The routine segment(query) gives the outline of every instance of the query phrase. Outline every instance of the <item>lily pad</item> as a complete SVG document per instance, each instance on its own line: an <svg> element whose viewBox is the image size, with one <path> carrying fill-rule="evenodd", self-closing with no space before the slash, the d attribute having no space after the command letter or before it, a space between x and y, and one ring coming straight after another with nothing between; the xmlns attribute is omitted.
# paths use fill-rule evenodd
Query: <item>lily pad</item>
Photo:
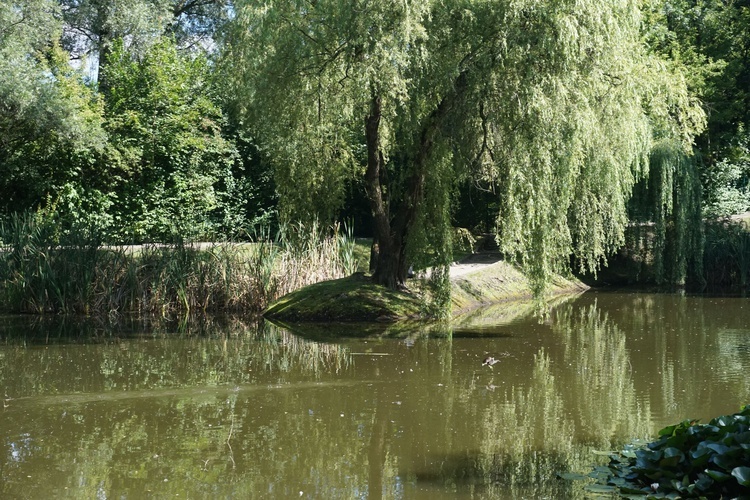
<svg viewBox="0 0 750 500"><path fill-rule="evenodd" d="M704 472L712 479L718 482L723 482L728 480L731 476L728 474L715 470L708 469Z"/></svg>
<svg viewBox="0 0 750 500"><path fill-rule="evenodd" d="M622 452L611 457L609 465L604 470L598 468L596 474L589 474L597 481L603 492L608 491L608 487L616 486L620 496L627 498L646 495L651 498L747 498L750 476L750 404L736 414L714 418L706 425L689 420L661 429L658 439L645 445L627 445Z"/></svg>
<svg viewBox="0 0 750 500"><path fill-rule="evenodd" d="M731 475L736 478L740 485L745 486L750 486L750 467L743 466L739 466L732 470Z"/></svg>

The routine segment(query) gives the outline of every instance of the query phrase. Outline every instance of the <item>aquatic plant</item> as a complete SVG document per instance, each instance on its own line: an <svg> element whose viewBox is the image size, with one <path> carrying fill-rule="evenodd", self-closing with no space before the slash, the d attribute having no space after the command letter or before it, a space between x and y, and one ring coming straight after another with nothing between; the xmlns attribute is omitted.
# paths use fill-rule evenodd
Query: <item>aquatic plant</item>
<svg viewBox="0 0 750 500"><path fill-rule="evenodd" d="M302 286L351 274L357 264L352 257L353 238L338 227L303 226L283 227L274 238L268 229L259 229L250 243L202 244L180 241L169 244L150 244L138 246L105 246L96 238L80 231L62 235L47 223L31 214L16 214L0 225L0 308L14 312L96 314L115 314L128 313L169 315L174 313L243 311L260 312L273 300Z"/></svg>
<svg viewBox="0 0 750 500"><path fill-rule="evenodd" d="M619 453L612 455L608 466L598 467L591 476L598 479L598 484L591 486L592 491L602 492L603 488L618 492L622 497L675 498L744 498L750 495L750 404L736 414L714 418L707 425L688 420L666 427L659 432L659 438L643 447L633 444L627 446Z"/></svg>

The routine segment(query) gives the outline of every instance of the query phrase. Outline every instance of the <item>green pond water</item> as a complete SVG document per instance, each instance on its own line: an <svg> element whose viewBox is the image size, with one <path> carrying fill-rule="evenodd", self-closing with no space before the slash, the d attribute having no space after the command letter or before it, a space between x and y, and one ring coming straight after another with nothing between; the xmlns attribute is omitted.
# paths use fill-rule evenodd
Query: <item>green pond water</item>
<svg viewBox="0 0 750 500"><path fill-rule="evenodd" d="M367 337L362 327L286 328L225 319L164 326L132 323L115 328L103 324L4 316L0 325L0 498L526 498L584 498L584 483L557 479L558 472L588 472L594 464L607 462L603 453L635 438L650 438L664 426L689 418L703 419L734 412L750 401L750 303L748 299L635 294L587 293L555 305L542 321L527 304L505 304L461 318L452 330L416 326ZM491 368L481 364L487 355L501 360Z"/></svg>

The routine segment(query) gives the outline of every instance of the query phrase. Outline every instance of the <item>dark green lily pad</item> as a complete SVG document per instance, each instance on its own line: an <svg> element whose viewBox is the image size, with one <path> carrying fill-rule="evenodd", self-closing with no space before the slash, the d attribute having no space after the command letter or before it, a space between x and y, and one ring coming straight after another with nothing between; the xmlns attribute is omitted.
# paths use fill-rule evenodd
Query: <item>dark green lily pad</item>
<svg viewBox="0 0 750 500"><path fill-rule="evenodd" d="M587 491L603 493L614 487L621 497L636 498L646 495L650 498L750 498L750 404L736 414L714 418L707 424L700 424L696 421L687 420L660 430L658 439L646 445L628 445L622 452L612 455L608 467L598 468L591 475L602 489L592 489L587 486Z"/></svg>
<svg viewBox="0 0 750 500"><path fill-rule="evenodd" d="M750 487L750 467L744 466L740 466L732 469L731 475L735 477L740 485Z"/></svg>

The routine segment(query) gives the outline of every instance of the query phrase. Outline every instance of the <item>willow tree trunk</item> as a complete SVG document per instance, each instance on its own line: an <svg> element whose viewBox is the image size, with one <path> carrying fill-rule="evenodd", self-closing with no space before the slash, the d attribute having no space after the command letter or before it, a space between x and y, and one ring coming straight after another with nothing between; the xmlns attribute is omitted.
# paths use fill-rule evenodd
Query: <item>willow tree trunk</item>
<svg viewBox="0 0 750 500"><path fill-rule="evenodd" d="M416 222L419 208L423 202L430 155L443 123L454 103L466 86L466 73L462 72L458 77L453 87L441 100L436 108L425 118L414 153L409 162L410 171L408 176L404 193L400 196L397 206L392 207L390 196L391 189L387 184L384 161L380 145L380 123L382 112L382 100L380 95L373 91L369 113L365 120L365 134L367 150L367 166L365 176L366 191L374 219L374 239L378 246L377 261L373 274L373 282L395 289L404 286L409 268L406 251L409 236Z"/></svg>
<svg viewBox="0 0 750 500"><path fill-rule="evenodd" d="M365 176L365 183L366 191L374 219L374 239L378 249L371 255L378 260L374 265L373 281L390 288L396 288L403 285L406 277L405 240L393 231L388 197L384 194L383 183L385 166L380 146L380 123L382 112L382 101L380 96L374 93L371 102L370 112L365 121L365 130L368 158Z"/></svg>

